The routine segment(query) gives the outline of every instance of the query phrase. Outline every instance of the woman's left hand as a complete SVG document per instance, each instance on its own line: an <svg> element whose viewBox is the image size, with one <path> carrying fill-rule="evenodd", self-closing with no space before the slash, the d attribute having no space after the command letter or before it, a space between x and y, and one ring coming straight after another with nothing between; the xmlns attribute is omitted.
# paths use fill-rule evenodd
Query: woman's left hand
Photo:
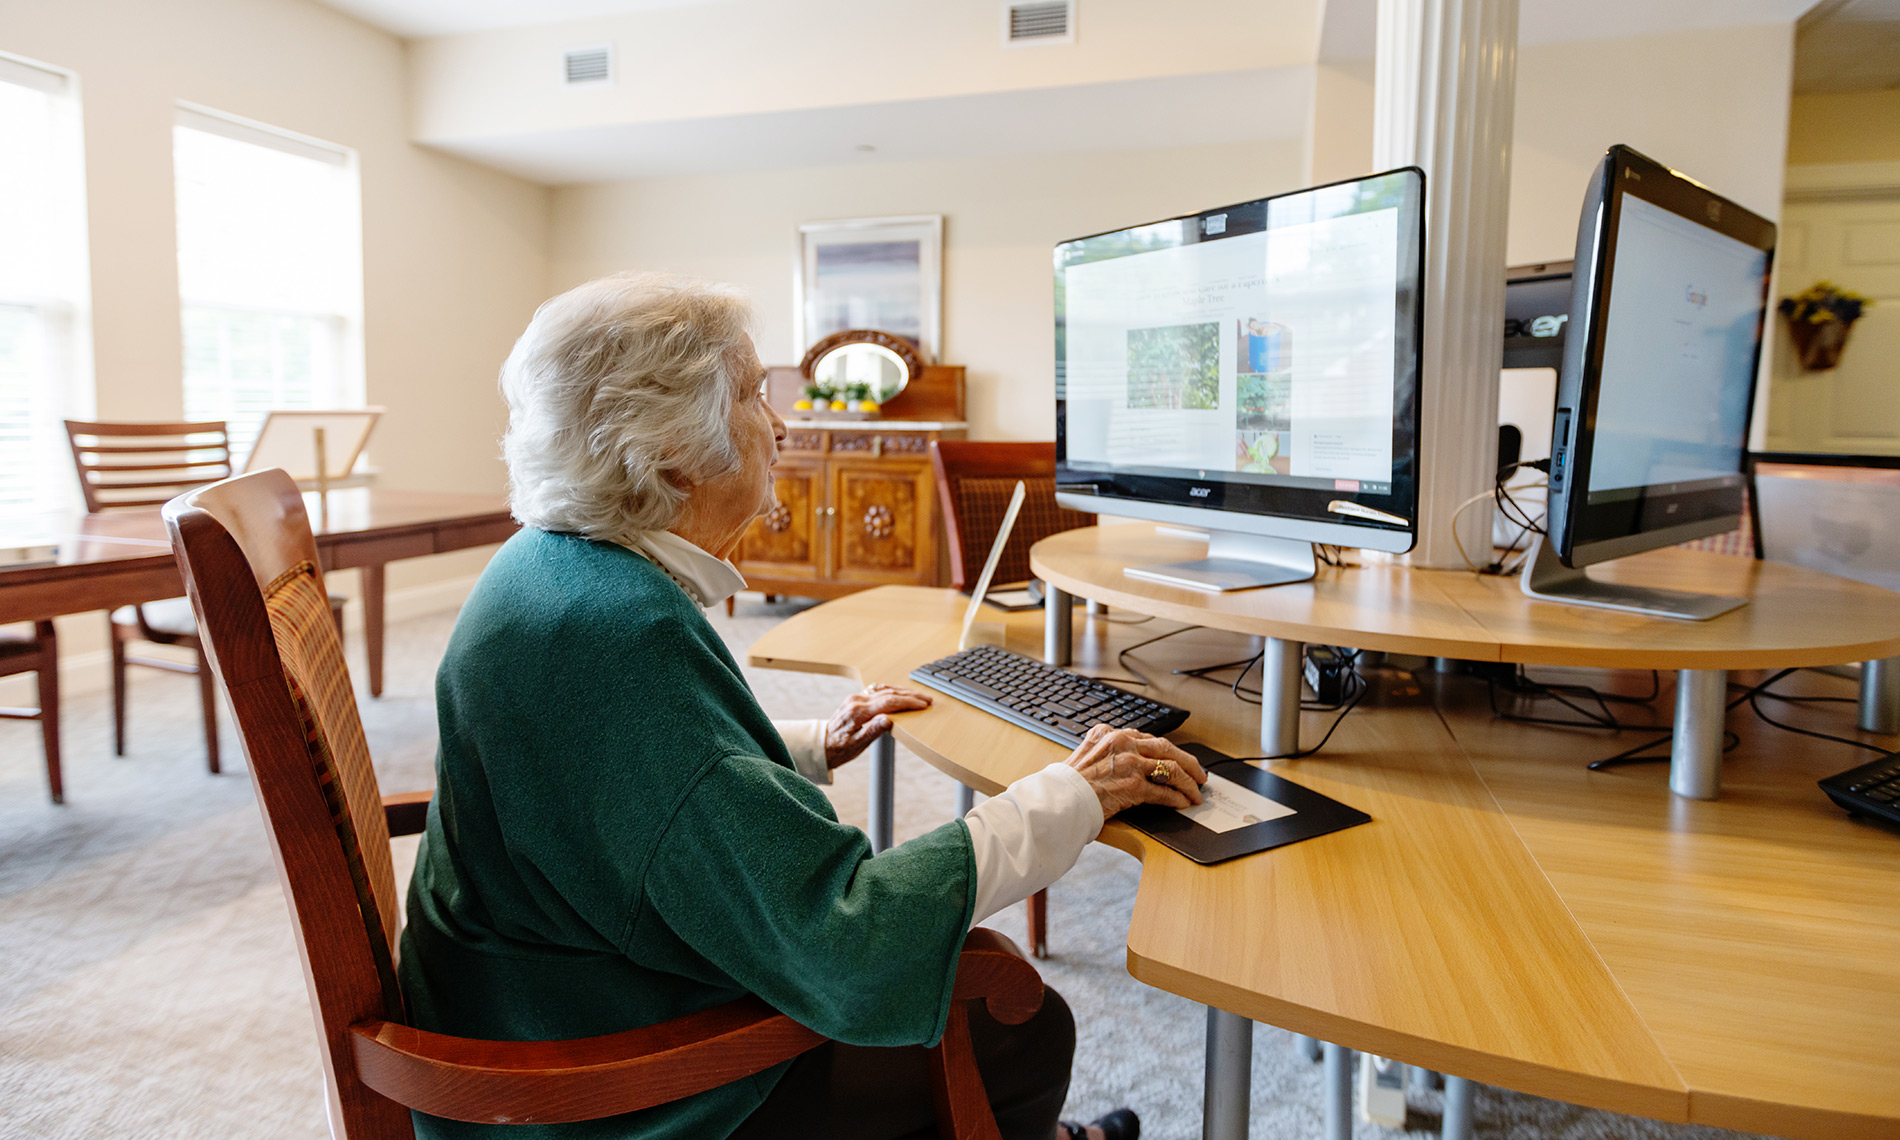
<svg viewBox="0 0 1900 1140"><path fill-rule="evenodd" d="M892 728L890 713L929 708L933 699L925 693L881 684L876 684L846 699L827 724L825 736L827 767L836 768L858 756L874 741Z"/></svg>

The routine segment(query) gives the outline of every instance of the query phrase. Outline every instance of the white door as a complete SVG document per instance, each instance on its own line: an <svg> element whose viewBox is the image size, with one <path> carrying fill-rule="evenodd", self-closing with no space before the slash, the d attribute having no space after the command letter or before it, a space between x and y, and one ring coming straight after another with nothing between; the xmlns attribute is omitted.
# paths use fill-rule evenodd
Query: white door
<svg viewBox="0 0 1900 1140"><path fill-rule="evenodd" d="M1839 365L1830 371L1802 371L1782 317L1775 315L1767 440L1770 451L1900 456L1900 194L1877 197L1796 200L1784 204L1778 252L1778 297L1794 295L1823 279L1875 301L1853 326Z"/></svg>

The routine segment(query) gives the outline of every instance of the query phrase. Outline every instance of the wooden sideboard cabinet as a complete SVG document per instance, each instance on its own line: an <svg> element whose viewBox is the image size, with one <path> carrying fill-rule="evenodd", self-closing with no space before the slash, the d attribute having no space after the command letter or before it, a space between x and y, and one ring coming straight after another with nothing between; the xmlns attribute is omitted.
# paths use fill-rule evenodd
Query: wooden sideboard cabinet
<svg viewBox="0 0 1900 1140"><path fill-rule="evenodd" d="M826 599L885 584L938 585L943 579L941 524L928 449L931 440L965 438L964 424L955 421L911 423L875 421L854 426L790 424L775 475L775 501L771 510L751 525L735 560L752 590Z"/></svg>
<svg viewBox="0 0 1900 1140"><path fill-rule="evenodd" d="M960 418L935 420L877 419L864 421L796 419L786 409L797 394L796 369L772 369L792 376L770 378L771 401L787 416L788 430L775 473L775 501L770 511L752 523L734 559L752 589L765 593L828 599L885 584L937 585L947 581L947 565L928 445L933 440L966 438L966 425ZM940 405L941 410L961 413L962 369L931 365L924 373L954 373L940 379L954 389L955 399Z"/></svg>

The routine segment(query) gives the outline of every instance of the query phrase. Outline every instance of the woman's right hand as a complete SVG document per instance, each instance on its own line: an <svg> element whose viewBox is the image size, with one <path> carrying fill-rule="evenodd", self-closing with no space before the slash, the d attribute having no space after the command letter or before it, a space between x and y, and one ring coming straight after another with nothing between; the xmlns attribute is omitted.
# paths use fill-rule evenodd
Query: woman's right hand
<svg viewBox="0 0 1900 1140"><path fill-rule="evenodd" d="M1096 724L1066 762L1087 780L1100 801L1105 821L1125 809L1143 803L1155 803L1176 809L1201 804L1200 785L1207 781L1207 773L1194 757L1161 737ZM1162 783L1149 779L1163 761L1170 770L1170 781Z"/></svg>

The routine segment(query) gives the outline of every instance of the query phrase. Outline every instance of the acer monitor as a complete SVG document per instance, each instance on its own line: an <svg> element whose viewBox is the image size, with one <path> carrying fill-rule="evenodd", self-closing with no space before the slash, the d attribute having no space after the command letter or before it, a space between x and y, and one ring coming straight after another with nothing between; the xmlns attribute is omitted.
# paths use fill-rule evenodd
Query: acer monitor
<svg viewBox="0 0 1900 1140"><path fill-rule="evenodd" d="M1744 461L1767 305L1776 226L1693 180L1621 145L1609 149L1591 178L1579 224L1571 307L1553 417L1547 534L1522 575L1523 592L1548 600L1692 619L1709 618L1743 604L1743 599L1600 583L1584 574L1585 566L1736 529L1744 509Z"/></svg>
<svg viewBox="0 0 1900 1140"><path fill-rule="evenodd" d="M1314 542L1404 553L1417 540L1419 387L1424 247L1424 173L1407 168L1061 242L1054 249L1057 501L1071 509L1182 525L1209 533L1207 559L1126 570L1132 576L1211 592L1307 580L1315 574Z"/></svg>

